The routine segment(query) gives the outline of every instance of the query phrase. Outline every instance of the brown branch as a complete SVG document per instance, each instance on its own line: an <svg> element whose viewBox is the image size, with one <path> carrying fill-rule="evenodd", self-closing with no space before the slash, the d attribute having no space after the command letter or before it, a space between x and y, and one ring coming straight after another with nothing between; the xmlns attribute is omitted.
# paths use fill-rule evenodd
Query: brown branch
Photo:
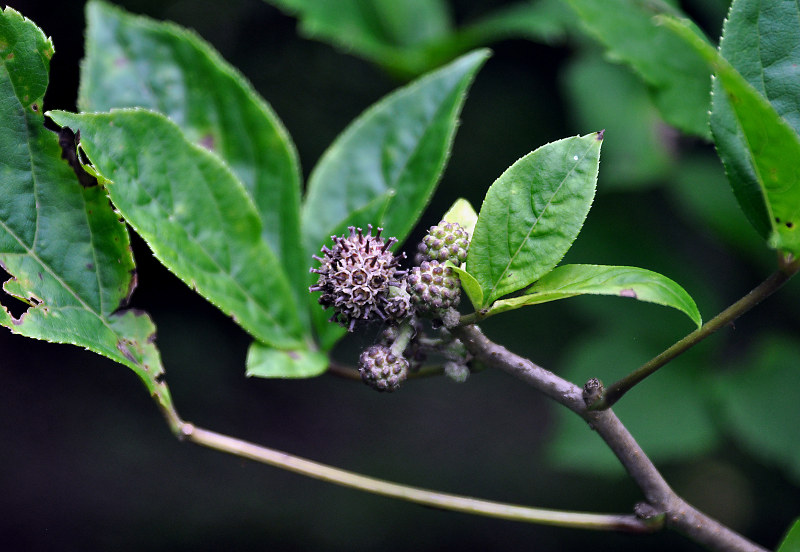
<svg viewBox="0 0 800 552"><path fill-rule="evenodd" d="M604 440L642 491L653 513L664 514L666 525L686 535L693 540L714 550L729 552L765 552L766 550L689 505L673 491L630 433L611 410L594 411L587 409L587 400L592 401L591 389L583 390L551 372L491 341L475 325L461 326L456 325L450 328L451 332L462 341L470 352L487 366L503 370L521 379L552 399L568 408L583 418Z"/></svg>

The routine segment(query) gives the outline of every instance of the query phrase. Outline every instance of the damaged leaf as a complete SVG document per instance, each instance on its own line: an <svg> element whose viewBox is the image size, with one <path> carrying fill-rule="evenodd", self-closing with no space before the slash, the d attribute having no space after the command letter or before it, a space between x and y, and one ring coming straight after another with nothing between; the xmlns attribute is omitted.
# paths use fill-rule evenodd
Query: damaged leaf
<svg viewBox="0 0 800 552"><path fill-rule="evenodd" d="M41 100L47 86L49 61L54 49L40 29L11 8L6 8L0 15L0 97L8 99L0 104L0 181L3 187L3 200L0 204L0 264L12 277L2 286L5 292L29 304L29 308L17 318L4 308L0 308L0 323L18 334L48 341L82 346L134 369L163 407L171 404L158 351L154 345L155 328L148 316L125 308L135 284L135 270L126 228L110 207L104 189L99 186L83 187L68 163L61 158L58 136L44 127Z"/></svg>

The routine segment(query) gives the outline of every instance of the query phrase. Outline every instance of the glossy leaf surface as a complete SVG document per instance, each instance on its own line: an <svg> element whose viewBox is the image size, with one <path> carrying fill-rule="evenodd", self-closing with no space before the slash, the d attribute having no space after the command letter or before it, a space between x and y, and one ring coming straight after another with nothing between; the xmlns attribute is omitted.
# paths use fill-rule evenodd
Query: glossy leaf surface
<svg viewBox="0 0 800 552"><path fill-rule="evenodd" d="M554 268L568 250L580 231L594 197L602 136L600 132L580 137L567 138L543 146L517 161L492 184L482 205L471 242L467 262L467 269L481 285L484 306L491 304L495 299L528 286Z"/></svg>
<svg viewBox="0 0 800 552"><path fill-rule="evenodd" d="M152 395L165 407L171 404L169 392L162 380L163 372L159 353L154 344L155 328L146 314L125 309L135 284L134 265L126 228L110 207L104 190L101 186L82 187L69 165L62 158L57 135L44 127L41 99L47 87L49 62L53 54L53 45L35 25L9 7L0 14L0 127L0 179L4 196L0 204L0 264L13 277L3 285L4 291L28 304L27 310L17 318L5 308L0 308L0 323L19 335L81 346L130 367L143 381Z"/></svg>
<svg viewBox="0 0 800 552"><path fill-rule="evenodd" d="M796 552L800 551L800 519L797 519L792 525L778 548L776 552Z"/></svg>
<svg viewBox="0 0 800 552"><path fill-rule="evenodd" d="M800 10L796 2L765 1L758 2L734 1L724 27L719 53L725 60L715 58L706 50L706 56L715 67L719 77L714 81L711 126L718 152L725 166L729 181L743 210L759 233L777 247L797 253L800 247L796 226L800 224L800 176L792 159L800 150L800 82L797 77L800 60L800 29L797 24Z"/></svg>
<svg viewBox="0 0 800 552"><path fill-rule="evenodd" d="M81 147L99 175L105 180L111 200L126 220L147 242L158 259L185 282L209 300L259 340L279 348L301 348L303 331L291 293L288 280L276 256L262 239L259 214L244 189L233 174L217 157L200 147L187 142L178 127L161 114L141 109L121 109L111 113L79 114L53 112L49 115L57 124L81 131Z"/></svg>
<svg viewBox="0 0 800 552"><path fill-rule="evenodd" d="M497 301L492 306L488 314L495 314L529 305L534 305L574 296L590 294L626 297L674 308L684 313L699 327L702 323L702 319L694 301L684 289L672 280L658 273L644 269L631 267L588 265L563 265L554 269L524 291L522 295Z"/></svg>

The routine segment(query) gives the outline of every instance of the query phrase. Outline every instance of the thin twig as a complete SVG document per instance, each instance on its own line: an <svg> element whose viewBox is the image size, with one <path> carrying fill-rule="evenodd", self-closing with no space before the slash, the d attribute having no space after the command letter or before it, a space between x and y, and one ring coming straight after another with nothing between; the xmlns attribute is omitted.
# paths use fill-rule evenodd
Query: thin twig
<svg viewBox="0 0 800 552"><path fill-rule="evenodd" d="M603 439L642 491L652 511L664 514L666 525L685 534L696 542L721 552L767 552L764 548L757 545L688 504L673 491L629 432L610 409L601 411L591 411L586 406L581 389L551 372L491 341L475 326L454 326L449 330L463 342L471 353L489 367L501 369L521 379L554 400L581 416Z"/></svg>
<svg viewBox="0 0 800 552"><path fill-rule="evenodd" d="M675 358L696 345L704 339L732 322L778 290L795 274L800 270L800 262L794 261L782 263L781 267L757 287L696 330L689 334L655 357L624 377L605 388L598 398L590 404L589 408L595 410L608 409L633 387Z"/></svg>
<svg viewBox="0 0 800 552"><path fill-rule="evenodd" d="M659 530L663 525L663 517L642 519L633 514L595 514L528 507L433 491L411 486L402 485L340 469L197 427L190 423L178 421L176 433L180 439L236 456L249 459L320 480L379 495L441 509L496 518L555 526L584 529L627 532L632 533L649 533ZM179 419L176 411L164 411L171 425Z"/></svg>

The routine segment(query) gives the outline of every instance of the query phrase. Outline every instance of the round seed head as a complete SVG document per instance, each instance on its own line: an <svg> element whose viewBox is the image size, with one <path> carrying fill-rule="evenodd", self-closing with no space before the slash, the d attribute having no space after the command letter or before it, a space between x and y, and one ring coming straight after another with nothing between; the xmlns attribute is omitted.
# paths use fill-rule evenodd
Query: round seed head
<svg viewBox="0 0 800 552"><path fill-rule="evenodd" d="M392 353L390 348L384 345L377 344L369 347L359 357L359 371L364 382L371 387L379 391L391 392L397 389L408 376L409 362L402 356L398 357Z"/></svg>
<svg viewBox="0 0 800 552"><path fill-rule="evenodd" d="M399 314L405 315L390 294L391 286L400 286L400 278L406 273L398 269L400 257L393 255L389 249L397 240L393 238L383 240L380 227L373 236L373 228L370 224L366 234L359 228L349 227L349 233L338 237L332 235L333 245L330 249L326 245L321 249L323 256L313 256L320 264L319 268L312 268L311 272L318 274L317 283L308 289L312 292L322 291L319 302L325 308L333 307L334 311L332 320L352 330L357 323L372 320L395 320Z"/></svg>
<svg viewBox="0 0 800 552"><path fill-rule="evenodd" d="M430 227L426 235L418 247L418 255L420 262L424 260L438 261L443 263L449 260L458 266L466 261L470 239L467 231L457 223L450 223L442 220L439 224Z"/></svg>

